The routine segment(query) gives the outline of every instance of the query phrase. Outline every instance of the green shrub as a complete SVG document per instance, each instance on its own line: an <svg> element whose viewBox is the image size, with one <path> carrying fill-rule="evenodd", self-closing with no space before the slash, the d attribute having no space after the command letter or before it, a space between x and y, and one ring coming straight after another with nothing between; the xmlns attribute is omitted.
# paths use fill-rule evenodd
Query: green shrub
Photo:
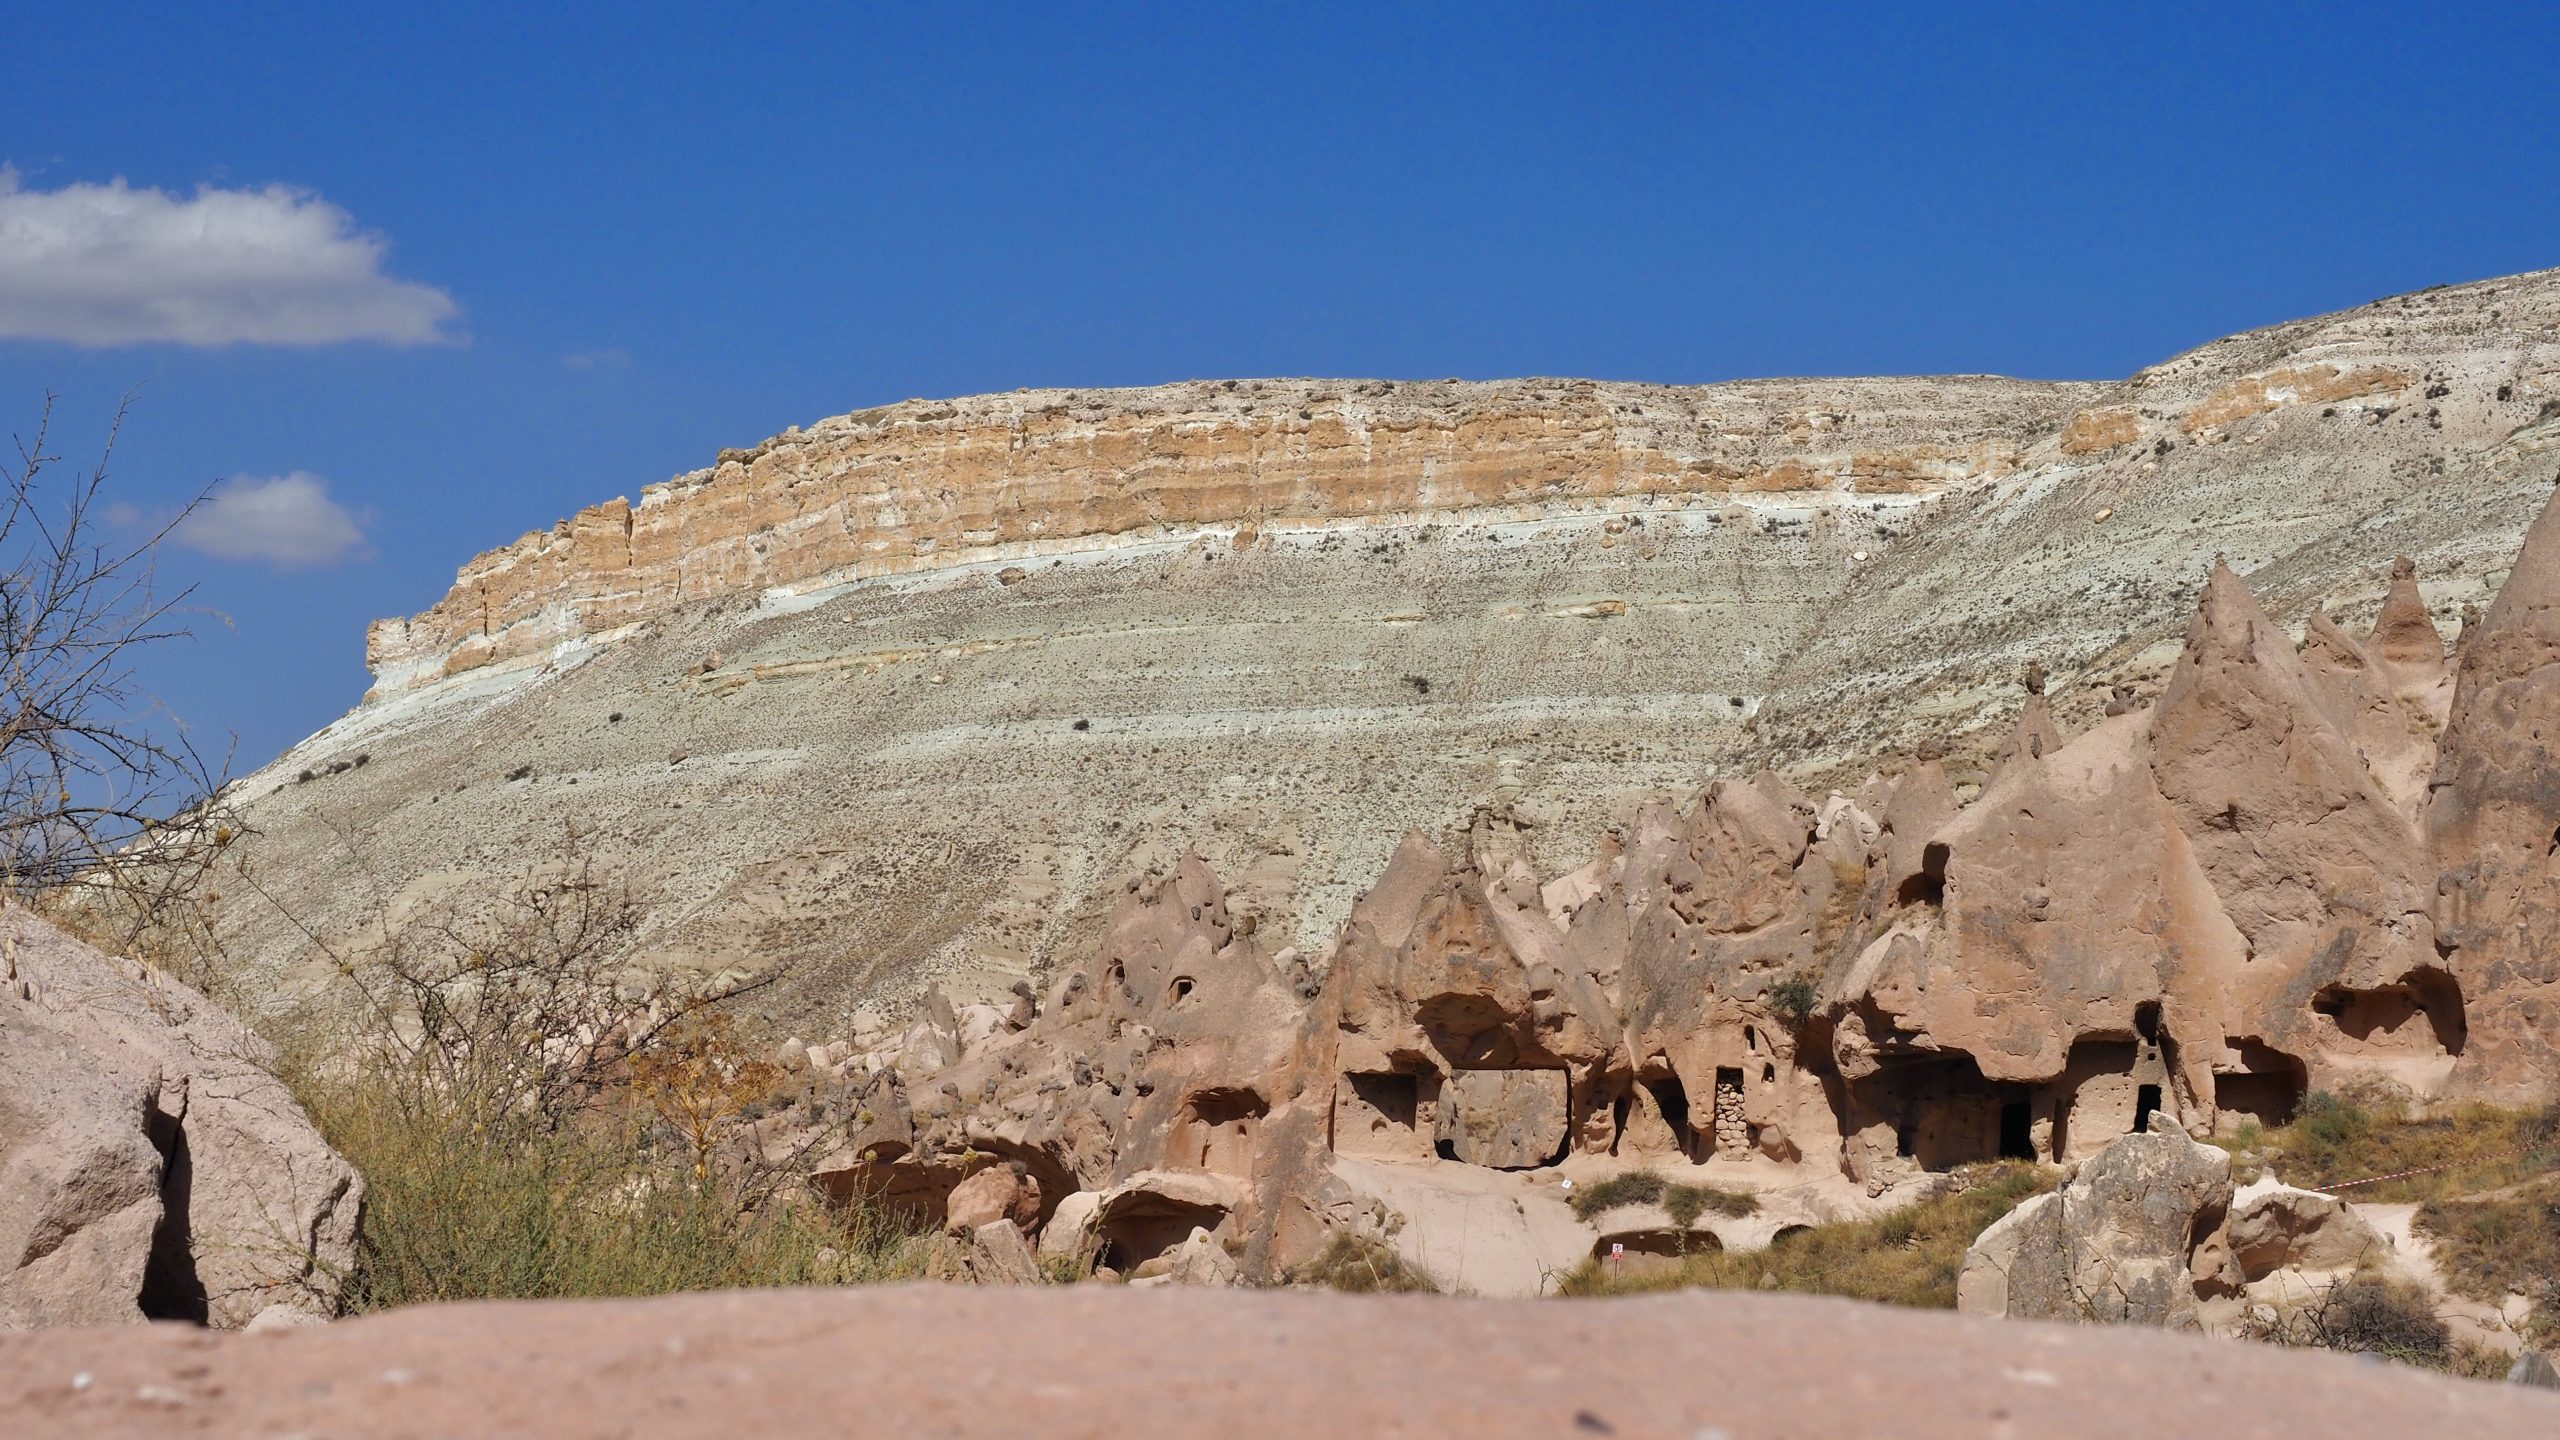
<svg viewBox="0 0 2560 1440"><path fill-rule="evenodd" d="M1660 1174L1647 1171L1631 1171L1622 1173L1592 1184L1577 1187L1569 1202L1577 1218L1587 1222L1600 1214L1617 1207L1652 1203L1662 1198L1668 1183Z"/></svg>
<svg viewBox="0 0 2560 1440"><path fill-rule="evenodd" d="M1733 1218L1757 1214L1758 1202L1755 1196L1716 1187L1672 1182L1654 1171L1629 1171L1577 1189L1568 1200L1577 1217L1587 1222L1608 1211L1625 1206L1659 1203L1676 1224L1686 1227L1706 1212Z"/></svg>
<svg viewBox="0 0 2560 1440"><path fill-rule="evenodd" d="M1809 976L1798 974L1783 980L1770 988L1765 998L1772 1012L1792 1025L1801 1025L1813 1012L1819 1000L1817 987Z"/></svg>

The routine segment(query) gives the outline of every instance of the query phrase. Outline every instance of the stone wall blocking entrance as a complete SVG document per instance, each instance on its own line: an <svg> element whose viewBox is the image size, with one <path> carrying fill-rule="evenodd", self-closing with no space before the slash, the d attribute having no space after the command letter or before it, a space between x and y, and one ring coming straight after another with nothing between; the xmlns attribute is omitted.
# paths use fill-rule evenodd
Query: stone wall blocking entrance
<svg viewBox="0 0 2560 1440"><path fill-rule="evenodd" d="M1433 1149L1442 1159L1506 1170L1539 1168L1561 1162L1571 1145L1570 1077L1564 1069L1459 1070L1443 1081Z"/></svg>

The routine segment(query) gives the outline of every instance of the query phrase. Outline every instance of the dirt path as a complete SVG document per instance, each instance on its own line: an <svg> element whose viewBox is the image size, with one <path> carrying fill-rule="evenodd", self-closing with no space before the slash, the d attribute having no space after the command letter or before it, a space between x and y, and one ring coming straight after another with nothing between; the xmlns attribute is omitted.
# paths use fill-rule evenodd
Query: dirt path
<svg viewBox="0 0 2560 1440"><path fill-rule="evenodd" d="M703 1295L639 1302L557 1302L433 1307L273 1335L222 1335L170 1326L0 1336L0 1434L63 1440L114 1436L579 1437L1043 1437L1586 1437L1751 1440L1872 1435L2023 1439L2111 1434L2251 1440L2560 1435L2560 1394L2455 1380L2400 1367L2145 1331L2024 1325L1799 1297L1697 1293L1623 1301L1515 1302L1076 1288L1028 1292L918 1287Z"/></svg>

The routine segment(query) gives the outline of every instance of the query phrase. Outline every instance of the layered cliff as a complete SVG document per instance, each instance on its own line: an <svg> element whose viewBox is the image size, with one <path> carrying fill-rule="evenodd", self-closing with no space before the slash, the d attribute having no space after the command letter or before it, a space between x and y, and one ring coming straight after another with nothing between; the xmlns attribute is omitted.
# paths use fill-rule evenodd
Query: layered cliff
<svg viewBox="0 0 2560 1440"><path fill-rule="evenodd" d="M1108 550L1119 544L1212 531L1319 530L1367 522L1516 518L1625 505L1748 496L1834 504L1866 497L1924 497L2009 474L2061 430L2096 445L2106 424L2073 410L2091 388L1969 377L1918 381L1775 382L1687 389L1574 381L1463 383L1256 381L1181 384L1136 391L1040 391L896 405L831 418L720 457L717 465L594 507L465 565L448 598L420 616L376 624L367 640L381 695L613 632L691 602L768 589L801 589L992 562ZM2377 374L2347 384L2381 388L2394 377Z"/></svg>
<svg viewBox="0 0 2560 1440"><path fill-rule="evenodd" d="M649 908L638 952L659 966L795 968L771 1002L797 1025L909 1002L931 981L987 996L1088 954L1126 877L1196 849L1223 877L1241 922L1312 948L1338 929L1410 829L1562 874L1658 795L1768 765L1809 784L1940 759L1958 796L1974 794L2013 727L2030 663L2049 674L2038 712L2061 735L2157 698L2217 554L2277 624L2300 627L2318 607L2361 634L2393 592L2394 555L2418 562L2396 605L2454 636L2495 592L2560 453L2560 271L2433 291L2223 340L2111 385L1985 379L1761 382L1690 389L1573 383L1245 382L913 403L822 422L474 561L443 604L374 630L375 697L243 785L257 885L227 888L224 940L264 976L317 965L309 935L361 943L381 919L467 905L568 842L629 878ZM2367 726L2356 741L2404 789L2413 774Z"/></svg>

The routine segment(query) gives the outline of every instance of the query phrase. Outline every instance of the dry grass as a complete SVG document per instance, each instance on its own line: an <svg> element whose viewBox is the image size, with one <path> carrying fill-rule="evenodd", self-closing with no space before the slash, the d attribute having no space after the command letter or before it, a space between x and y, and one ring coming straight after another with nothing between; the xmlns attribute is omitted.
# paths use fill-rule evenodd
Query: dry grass
<svg viewBox="0 0 2560 1440"><path fill-rule="evenodd" d="M1390 1244L1373 1236L1337 1230L1322 1253L1289 1274L1292 1284L1318 1286L1348 1293L1447 1293L1434 1276L1405 1260Z"/></svg>
<svg viewBox="0 0 2560 1440"><path fill-rule="evenodd" d="M2403 1095L2381 1087L2335 1094L2319 1091L2307 1098L2297 1119L2287 1126L2263 1131L2251 1125L2218 1143L2238 1154L2250 1154L2287 1184L2313 1189L2414 1169L2431 1169L2434 1173L2362 1186L2343 1193L2360 1204L2445 1200L2522 1180L2560 1165L2560 1107L2518 1111L2474 1104L2418 1115Z"/></svg>
<svg viewBox="0 0 2560 1440"><path fill-rule="evenodd" d="M1561 1281L1564 1294L1576 1296L1620 1295L1697 1287L1765 1289L1845 1296L1920 1308L1952 1308L1965 1250L1980 1232L2026 1199L2054 1187L2058 1172L2018 1162L2005 1162L1957 1171L1960 1188L1877 1220L1815 1227L1781 1237L1765 1251L1745 1255L1708 1251L1684 1256L1674 1265L1619 1269L1599 1260L1587 1261Z"/></svg>
<svg viewBox="0 0 2560 1440"><path fill-rule="evenodd" d="M2449 1288L2471 1298L2495 1305L2511 1294L2523 1294L2535 1304L2534 1330L2537 1340L2560 1339L2560 1179L2551 1179L2475 1199L2428 1201L2418 1213L2415 1229L2429 1238Z"/></svg>
<svg viewBox="0 0 2560 1440"><path fill-rule="evenodd" d="M1569 1201L1577 1217L1586 1222L1612 1209L1624 1206L1659 1203L1677 1224L1687 1226L1703 1213L1739 1218L1757 1213L1758 1201L1753 1195L1713 1187L1672 1182L1654 1171L1631 1171L1579 1188Z"/></svg>
<svg viewBox="0 0 2560 1440"><path fill-rule="evenodd" d="M366 1178L368 1193L346 1297L356 1311L459 1299L633 1296L712 1288L850 1283L910 1277L921 1270L912 1235L872 1212L837 1214L810 1196L756 1192L726 1166L698 1170L693 1153L630 1114L599 1114L562 1129L471 1126L446 1107L422 1104L375 1079L343 1086L304 1086L303 1098L328 1139Z"/></svg>

